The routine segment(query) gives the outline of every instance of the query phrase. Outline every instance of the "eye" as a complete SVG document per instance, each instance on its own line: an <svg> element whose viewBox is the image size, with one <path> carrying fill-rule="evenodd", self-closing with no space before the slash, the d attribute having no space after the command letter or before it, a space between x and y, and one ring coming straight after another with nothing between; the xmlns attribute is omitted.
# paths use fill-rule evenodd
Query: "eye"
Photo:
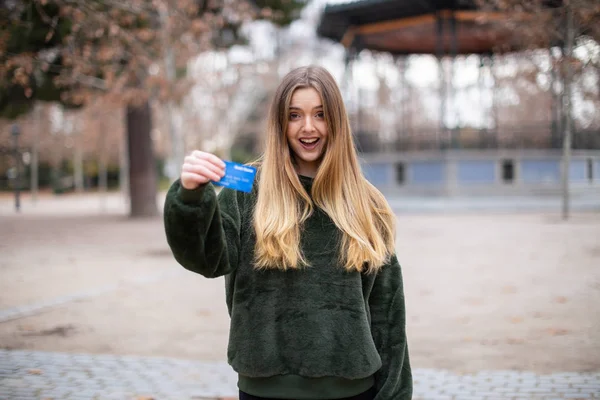
<svg viewBox="0 0 600 400"><path fill-rule="evenodd" d="M290 113L290 114L289 118L292 119L297 119L301 116L297 113Z"/></svg>
<svg viewBox="0 0 600 400"><path fill-rule="evenodd" d="M318 112L316 115L317 118L323 119L324 117L324 112L320 111L322 112Z"/></svg>

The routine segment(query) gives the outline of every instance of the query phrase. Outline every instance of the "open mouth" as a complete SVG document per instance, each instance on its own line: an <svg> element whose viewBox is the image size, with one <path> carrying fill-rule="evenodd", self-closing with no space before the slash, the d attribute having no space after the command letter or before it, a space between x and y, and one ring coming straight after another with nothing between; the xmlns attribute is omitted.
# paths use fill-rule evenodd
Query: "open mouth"
<svg viewBox="0 0 600 400"><path fill-rule="evenodd" d="M304 139L299 139L299 140L303 147L310 150L311 149L315 148L320 139L318 138L306 138Z"/></svg>

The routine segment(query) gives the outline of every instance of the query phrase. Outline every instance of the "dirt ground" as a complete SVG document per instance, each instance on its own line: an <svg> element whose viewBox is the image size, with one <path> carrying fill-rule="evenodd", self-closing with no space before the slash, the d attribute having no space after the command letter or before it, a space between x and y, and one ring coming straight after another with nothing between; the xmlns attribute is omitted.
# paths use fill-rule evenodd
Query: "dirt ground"
<svg viewBox="0 0 600 400"><path fill-rule="evenodd" d="M600 213L580 213L566 223L549 214L398 215L397 251L403 266L407 307L407 327L413 367L442 368L460 372L495 369L516 369L540 372L600 370ZM205 360L225 360L229 319L226 312L223 279L209 280L185 270L176 263L170 254L165 240L161 218L143 221L127 219L118 205L109 202L100 215L96 202L89 206L90 197L70 198L69 202L57 202L15 216L6 203L0 210L0 312L28 305L37 305L62 299L64 304L46 308L31 316L0 322L0 348L178 357Z"/></svg>

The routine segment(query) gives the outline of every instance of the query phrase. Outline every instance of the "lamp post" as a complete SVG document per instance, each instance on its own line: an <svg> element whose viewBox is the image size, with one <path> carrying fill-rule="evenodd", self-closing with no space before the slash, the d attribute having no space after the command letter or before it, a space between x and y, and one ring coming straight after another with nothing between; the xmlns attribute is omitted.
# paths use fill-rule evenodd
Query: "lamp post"
<svg viewBox="0 0 600 400"><path fill-rule="evenodd" d="M20 210L20 158L19 145L18 141L20 133L20 127L15 123L12 127L11 132L13 140L14 153L15 165L14 186L15 198L15 209L18 213Z"/></svg>

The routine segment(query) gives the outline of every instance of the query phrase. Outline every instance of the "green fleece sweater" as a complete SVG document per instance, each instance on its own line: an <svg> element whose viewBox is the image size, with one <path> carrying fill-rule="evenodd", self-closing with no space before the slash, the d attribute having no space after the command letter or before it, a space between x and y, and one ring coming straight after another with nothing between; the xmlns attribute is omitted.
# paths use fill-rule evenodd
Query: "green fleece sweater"
<svg viewBox="0 0 600 400"><path fill-rule="evenodd" d="M228 349L228 362L239 375L238 387L244 392L261 397L296 399L333 399L353 396L375 386L377 393L376 400L406 400L412 397L412 381L405 329L405 307L401 269L395 254L378 274L347 272L337 261L341 233L326 213L317 207L301 229L301 249L311 266L300 269L284 271L279 270L257 271L252 266L255 238L251 220L257 192L247 193L224 189L217 195L211 183L194 190L185 190L177 180L168 191L164 208L164 221L167 239L176 260L185 268L209 278L225 275L227 304L231 320ZM310 194L313 179L300 176L300 180Z"/></svg>

